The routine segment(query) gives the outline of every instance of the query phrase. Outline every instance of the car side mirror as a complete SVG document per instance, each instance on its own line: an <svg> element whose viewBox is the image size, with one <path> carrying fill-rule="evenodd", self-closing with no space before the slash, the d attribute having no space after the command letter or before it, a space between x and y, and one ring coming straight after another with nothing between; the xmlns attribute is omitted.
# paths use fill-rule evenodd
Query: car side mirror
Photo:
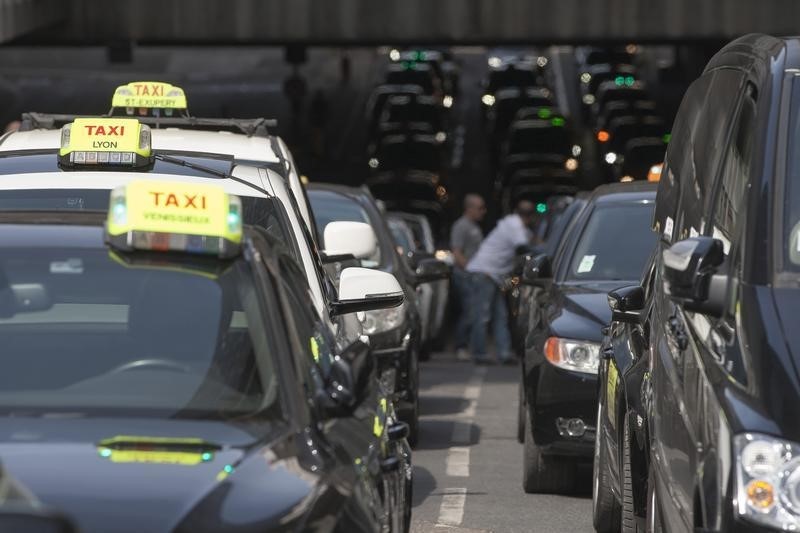
<svg viewBox="0 0 800 533"><path fill-rule="evenodd" d="M609 292L607 296L609 306L612 312L612 320L625 323L639 323L641 318L641 312L644 308L645 304L645 295L643 287L639 285L631 285L622 287Z"/></svg>
<svg viewBox="0 0 800 533"><path fill-rule="evenodd" d="M520 279L521 283L527 285L541 285L543 281L553 278L552 267L550 258L545 254L540 254L535 256L531 256L527 258L523 267Z"/></svg>
<svg viewBox="0 0 800 533"><path fill-rule="evenodd" d="M368 394L371 382L374 381L374 359L370 353L369 346L357 341L340 356L333 360L327 377L325 390L318 393L318 403L326 415L332 417L349 416Z"/></svg>
<svg viewBox="0 0 800 533"><path fill-rule="evenodd" d="M323 238L325 246L324 254L325 262L332 262L355 258L356 259L366 259L376 255L378 248L377 237L372 227L368 223L347 221L335 221L327 224L324 229Z"/></svg>
<svg viewBox="0 0 800 533"><path fill-rule="evenodd" d="M727 285L727 276L718 274L718 268L725 259L723 244L720 240L704 236L679 241L662 253L664 286L666 292L673 301L682 305L686 310L719 316L724 312L725 296Z"/></svg>
<svg viewBox="0 0 800 533"><path fill-rule="evenodd" d="M26 313L46 311L52 308L53 303L46 288L40 284L14 284L0 289L0 318L10 318L19 313Z"/></svg>
<svg viewBox="0 0 800 533"><path fill-rule="evenodd" d="M402 304L404 300L404 292L397 279L394 275L373 269L358 267L350 267L342 270L339 279L339 299L331 304L331 310L334 315L344 314L362 311L368 311L396 307Z"/></svg>
<svg viewBox="0 0 800 533"><path fill-rule="evenodd" d="M444 280L449 278L451 274L451 267L444 262L434 258L424 258L416 261L415 273L414 277L415 285L419 285L436 281Z"/></svg>

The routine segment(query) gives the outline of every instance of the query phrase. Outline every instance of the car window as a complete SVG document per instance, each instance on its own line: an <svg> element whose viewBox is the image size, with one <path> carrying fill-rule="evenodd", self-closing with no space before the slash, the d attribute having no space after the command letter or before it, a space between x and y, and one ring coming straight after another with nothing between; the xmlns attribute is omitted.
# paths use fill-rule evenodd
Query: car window
<svg viewBox="0 0 800 533"><path fill-rule="evenodd" d="M322 248L325 249L324 236L324 229L330 222L341 221L363 222L374 226L365 208L357 201L347 196L330 191L314 189L309 191L309 197L316 221L318 232L322 237ZM380 265L382 260L381 247L379 246L374 256L361 260L361 266L368 267L374 267Z"/></svg>
<svg viewBox="0 0 800 533"><path fill-rule="evenodd" d="M723 241L726 255L729 250L737 224L742 220L744 204L745 193L749 178L750 160L752 152L756 114L756 103L753 96L754 92L753 86L748 86L746 94L742 100L736 125L725 153L725 157L720 177L714 192L715 201L711 227L713 236Z"/></svg>
<svg viewBox="0 0 800 533"><path fill-rule="evenodd" d="M694 179L693 152L692 148L694 132L702 115L702 110L711 85L712 76L708 74L701 77L691 84L684 97L674 123L670 142L667 148L663 170L659 181L653 225L655 231L667 242L677 241L676 221L682 183L692 183Z"/></svg>
<svg viewBox="0 0 800 533"><path fill-rule="evenodd" d="M138 416L216 418L258 413L277 405L278 382L272 365L274 352L269 339L276 335L265 318L265 305L248 264L241 260L220 269L219 264L187 259L175 262L161 257L158 262L118 255L103 249L44 247L35 244L4 248L0 261L0 336L4 341L0 356L0 410L32 412L68 411L87 414L130 412ZM34 294L41 306L27 313L8 305L9 295L21 290ZM15 225L6 227L7 239L28 235Z"/></svg>
<svg viewBox="0 0 800 533"><path fill-rule="evenodd" d="M600 205L595 207L581 233L573 252L567 273L567 281L590 280L594 281L611 280L641 280L646 262L652 253L655 242L655 236L648 224L652 217L653 202L639 203Z"/></svg>
<svg viewBox="0 0 800 533"><path fill-rule="evenodd" d="M680 206L675 223L675 241L707 233L708 228L708 217L711 212L714 185L730 138L730 132L735 110L740 97L744 75L738 71L728 70L720 70L713 73L707 100L703 104L692 131L691 156L678 178L681 182L680 187Z"/></svg>

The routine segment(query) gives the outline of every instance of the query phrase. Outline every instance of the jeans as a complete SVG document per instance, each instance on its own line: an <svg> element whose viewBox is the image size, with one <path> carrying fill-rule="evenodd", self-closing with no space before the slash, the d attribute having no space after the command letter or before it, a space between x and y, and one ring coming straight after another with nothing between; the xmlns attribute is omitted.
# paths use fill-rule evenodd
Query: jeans
<svg viewBox="0 0 800 533"><path fill-rule="evenodd" d="M471 281L472 322L470 340L470 350L474 359L478 361L488 360L487 336L490 323L492 327L495 346L499 361L505 361L512 357L511 340L508 322L508 311L504 295L494 280L485 274L473 274Z"/></svg>
<svg viewBox="0 0 800 533"><path fill-rule="evenodd" d="M459 349L465 348L469 345L472 316L471 300L471 294L472 290L471 283L472 274L468 273L460 268L453 269L452 277L453 285L458 297L459 305L459 316L458 316L454 334L455 348Z"/></svg>

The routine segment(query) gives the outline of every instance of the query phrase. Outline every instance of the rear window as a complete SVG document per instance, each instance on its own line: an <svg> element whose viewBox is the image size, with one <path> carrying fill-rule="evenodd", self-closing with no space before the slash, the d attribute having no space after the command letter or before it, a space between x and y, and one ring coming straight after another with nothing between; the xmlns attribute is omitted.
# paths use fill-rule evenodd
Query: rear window
<svg viewBox="0 0 800 533"><path fill-rule="evenodd" d="M649 229L653 213L653 201L637 203L602 205L596 207L590 216L578 240L571 259L566 277L567 281L581 281L588 280L597 281L628 280L633 281L641 279L645 265L652 252L656 242L656 235Z"/></svg>

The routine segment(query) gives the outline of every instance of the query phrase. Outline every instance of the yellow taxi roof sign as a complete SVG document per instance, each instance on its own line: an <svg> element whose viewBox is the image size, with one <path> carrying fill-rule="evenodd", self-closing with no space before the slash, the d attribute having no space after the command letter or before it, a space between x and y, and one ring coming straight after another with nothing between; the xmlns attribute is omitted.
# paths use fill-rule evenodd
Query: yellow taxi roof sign
<svg viewBox="0 0 800 533"><path fill-rule="evenodd" d="M237 196L227 194L222 187L216 185L176 182L137 180L112 191L107 226L108 241L111 245L124 250L178 251L230 257L238 253L242 237L241 201Z"/></svg>
<svg viewBox="0 0 800 533"><path fill-rule="evenodd" d="M176 109L183 110L187 109L187 100L183 89L168 83L151 81L136 81L117 87L112 98L112 108L131 108L150 109L154 108L165 109Z"/></svg>
<svg viewBox="0 0 800 533"><path fill-rule="evenodd" d="M97 118L77 118L73 122L62 127L60 155L61 162L70 165L124 165L132 166L142 163L142 157L148 164L151 153L150 129L135 119L95 117Z"/></svg>

